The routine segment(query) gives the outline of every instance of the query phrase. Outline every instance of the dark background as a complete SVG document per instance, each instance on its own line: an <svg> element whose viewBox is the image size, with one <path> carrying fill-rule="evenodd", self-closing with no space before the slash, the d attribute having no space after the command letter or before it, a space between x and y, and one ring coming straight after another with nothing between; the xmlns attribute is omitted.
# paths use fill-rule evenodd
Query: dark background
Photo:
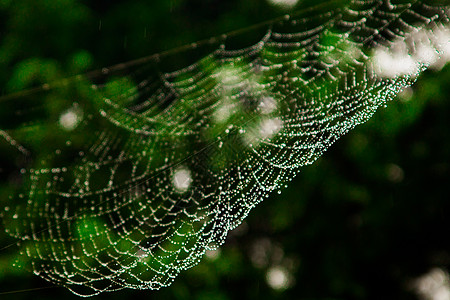
<svg viewBox="0 0 450 300"><path fill-rule="evenodd" d="M254 209L243 225L233 232L219 252L204 258L201 264L180 275L172 286L158 291L143 291L125 290L95 297L109 299L395 299L419 299L414 289L414 281L434 268L448 270L450 263L450 205L449 201L450 149L450 69L448 65L439 72L427 71L412 89L382 109L366 124L360 126L339 141L316 163L305 168L281 195L275 194ZM285 14L286 10L262 0L154 0L150 1L0 0L0 94L4 95L57 79L130 60L244 27ZM0 250L0 299L77 299L69 291L60 287L10 294L1 293L52 286L36 276L11 268L14 247ZM0 206L6 206L11 187L6 170L14 167L13 154L5 140L0 138ZM266 275L274 268L284 269L290 278L288 287L279 291L267 284ZM1 125L15 123L14 115L2 115ZM9 243L7 236L0 230L1 245ZM0 102L2 110L9 107Z"/></svg>

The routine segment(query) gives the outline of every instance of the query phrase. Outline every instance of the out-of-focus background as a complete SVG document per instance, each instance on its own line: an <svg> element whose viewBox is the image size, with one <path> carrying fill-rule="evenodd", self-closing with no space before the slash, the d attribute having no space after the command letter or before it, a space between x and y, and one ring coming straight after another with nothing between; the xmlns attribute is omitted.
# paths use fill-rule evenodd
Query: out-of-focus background
<svg viewBox="0 0 450 300"><path fill-rule="evenodd" d="M96 297L107 299L307 299L450 299L450 287L448 271L450 264L450 204L449 200L450 152L450 65L438 70L427 71L412 88L405 91L367 123L358 127L339 141L316 163L305 168L283 193L274 195L255 208L243 224L230 234L225 245L218 250L208 252L199 265L181 274L172 286L158 291L125 290ZM73 0L0 0L0 94L5 95L58 79L127 61L261 22L284 14L297 7L311 5L313 1L279 0L161 0L156 1L120 0L77 1ZM78 299L65 289L60 287L31 291L25 290L52 286L38 277L11 267L15 246L0 250L0 299ZM10 169L14 167L17 153L6 140L6 136L0 136L0 206L6 206L11 187ZM16 115L2 112L1 124L15 123ZM2 246L10 240L0 227L0 238ZM1 293L19 291L10 295Z"/></svg>

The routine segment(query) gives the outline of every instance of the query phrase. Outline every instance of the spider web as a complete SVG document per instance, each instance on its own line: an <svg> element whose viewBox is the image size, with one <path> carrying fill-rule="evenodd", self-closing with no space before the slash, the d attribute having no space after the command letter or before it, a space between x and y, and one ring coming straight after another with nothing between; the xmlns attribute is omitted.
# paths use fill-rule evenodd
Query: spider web
<svg viewBox="0 0 450 300"><path fill-rule="evenodd" d="M76 294L88 296L124 288L157 289L170 285L180 272L196 265L207 250L216 248L223 244L229 231L237 227L253 208L271 193L285 187L301 167L312 163L340 137L356 126L368 120L374 112L415 81L419 73L435 62L448 48L448 30L445 26L449 15L446 6L435 1L352 1L344 6L332 1L267 23L249 32L250 39L258 36L259 40L246 48L232 48L248 36L226 35L187 47L186 52L155 56L132 66L103 70L103 76L70 82L52 92L77 101L58 119L63 142L54 141L54 153L36 153L30 167L23 169L22 189L10 198L10 204L2 213L7 232L19 241L20 253L17 264L28 268L45 279L68 288ZM1 137L20 150L22 146L6 130L0 130ZM179 70L178 55L190 57L194 62Z"/></svg>

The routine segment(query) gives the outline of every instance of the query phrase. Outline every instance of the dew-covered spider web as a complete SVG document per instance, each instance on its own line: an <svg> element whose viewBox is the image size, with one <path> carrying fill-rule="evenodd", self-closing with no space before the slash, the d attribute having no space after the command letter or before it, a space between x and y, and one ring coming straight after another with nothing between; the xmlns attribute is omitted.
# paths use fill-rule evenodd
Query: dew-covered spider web
<svg viewBox="0 0 450 300"><path fill-rule="evenodd" d="M7 232L18 241L20 252L17 264L32 270L35 274L84 296L126 288L141 289L157 289L170 285L180 272L196 265L208 249L214 249L223 244L229 231L237 227L255 206L272 193L285 187L303 166L313 163L338 139L356 126L366 121L382 106L415 81L420 72L431 66L437 67L450 53L449 11L445 3L437 1L355 1L328 2L261 25L240 34L225 35L166 54L153 56L135 63L104 70L99 74L66 81L52 89L45 87L35 97L44 94L51 100L65 98L70 105L46 123L52 134L40 137L30 136L29 127L0 128L0 138L27 156L26 167L21 170L20 190L12 195L2 214ZM55 146L51 152L40 153L39 144L45 142ZM179 65L187 57L192 60L188 65ZM31 118L35 109L22 113Z"/></svg>

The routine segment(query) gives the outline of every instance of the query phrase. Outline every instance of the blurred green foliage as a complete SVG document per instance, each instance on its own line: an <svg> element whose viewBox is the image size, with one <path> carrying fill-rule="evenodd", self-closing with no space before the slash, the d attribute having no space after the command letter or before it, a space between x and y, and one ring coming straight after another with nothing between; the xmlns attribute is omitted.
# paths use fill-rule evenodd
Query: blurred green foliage
<svg viewBox="0 0 450 300"><path fill-rule="evenodd" d="M142 291L126 290L97 297L112 299L328 299L418 299L410 285L411 280L435 267L448 269L450 264L448 181L450 177L450 85L450 69L449 65L439 72L427 72L412 89L378 112L374 118L342 139L315 164L305 168L281 195L274 195L252 211L247 221L231 234L220 251L208 254L198 266L182 274L171 287L156 291ZM6 94L90 70L137 58L232 30L242 28L284 14L283 9L273 6L262 0L201 0L122 1L28 0L14 1L0 0L0 94ZM38 277L11 266L15 246L0 250L0 293L50 286ZM15 182L8 171L22 164L15 150L0 137L0 206L5 206ZM0 295L0 299L77 299L64 288L51 289ZM292 278L290 287L284 290L274 290L266 283L267 272L274 266L285 268ZM18 98L8 109L1 112L0 129L21 123L13 113L19 109L43 117L30 106L25 108ZM77 98L66 91L53 91L44 103L59 111ZM38 145L42 135L52 134L50 125L26 132ZM12 241L0 230L1 245L7 245ZM113 94L124 87L112 84L108 88ZM43 156L54 148L41 145Z"/></svg>

